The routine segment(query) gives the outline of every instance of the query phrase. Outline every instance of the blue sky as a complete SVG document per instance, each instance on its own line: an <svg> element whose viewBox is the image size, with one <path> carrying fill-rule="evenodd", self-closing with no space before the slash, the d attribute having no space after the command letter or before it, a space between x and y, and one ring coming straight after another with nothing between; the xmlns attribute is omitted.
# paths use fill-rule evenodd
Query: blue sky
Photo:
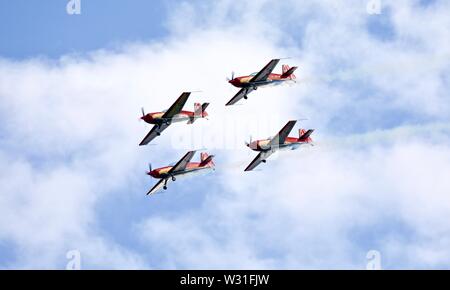
<svg viewBox="0 0 450 290"><path fill-rule="evenodd" d="M164 22L167 12L171 5L169 1L156 1L132 0L129 5L123 5L123 1L107 1L98 0L82 1L82 14L69 16L66 12L67 1L50 0L38 1L17 0L19 1L0 1L0 16L2 20L0 31L3 40L0 44L0 52L2 56L11 58L20 59L28 57L42 56L52 58L56 58L69 53L81 53L101 49L112 49L126 42L150 41L163 37L167 32Z"/></svg>
<svg viewBox="0 0 450 290"><path fill-rule="evenodd" d="M270 1L251 1L236 6L234 1L126 1L81 0L81 15L67 15L65 1L19 1L0 1L0 73L0 137L0 188L4 189L0 198L0 268L65 268L67 250L78 249L82 255L82 268L365 268L369 249L381 252L383 268L446 268L450 267L448 207L450 149L448 145L449 119L448 21L449 4L444 1L381 1L381 14L367 14L365 1L284 1L275 5ZM244 175L242 171L255 154L241 144L250 136L261 139L273 134L290 118L306 118L299 126L317 129L313 137L318 146L273 158L261 171ZM164 110L183 90L200 90L189 103L209 101L211 121L201 120L190 126L172 126L152 146L142 147L135 145L150 128L138 120L141 105L148 111ZM236 91L224 80L233 70L239 75L257 70L273 57L288 57L287 63L299 66L297 85L258 90L241 106L226 109L223 105ZM154 168L175 162L189 149L205 147L216 156L217 171L211 174L173 183L165 194L144 196L155 181L144 174L150 161ZM177 139L196 136L204 142L181 149ZM223 139L236 146L227 149L215 141Z"/></svg>

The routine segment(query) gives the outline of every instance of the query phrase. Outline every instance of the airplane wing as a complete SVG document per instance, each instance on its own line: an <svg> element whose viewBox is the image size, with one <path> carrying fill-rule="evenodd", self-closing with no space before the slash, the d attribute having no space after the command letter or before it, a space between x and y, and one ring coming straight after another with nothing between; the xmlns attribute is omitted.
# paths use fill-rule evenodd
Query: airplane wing
<svg viewBox="0 0 450 290"><path fill-rule="evenodd" d="M297 121L293 120L291 120L281 129L277 135L272 138L268 145L273 146L279 146L277 145L282 144L286 141L285 140L295 125Z"/></svg>
<svg viewBox="0 0 450 290"><path fill-rule="evenodd" d="M169 172L169 173L177 171L184 170L185 169L187 165L193 157L196 151L188 151L190 152L186 153L184 157L173 166Z"/></svg>
<svg viewBox="0 0 450 290"><path fill-rule="evenodd" d="M245 170L246 171L250 171L257 167L260 163L267 159L273 152L270 150L266 151L263 151L258 154L253 161L249 164Z"/></svg>
<svg viewBox="0 0 450 290"><path fill-rule="evenodd" d="M242 88L227 104L226 102L226 106L232 105L239 101L239 100L243 98L253 90L253 88Z"/></svg>
<svg viewBox="0 0 450 290"><path fill-rule="evenodd" d="M164 179L160 179L147 193L147 195L151 195L155 193L163 188L166 181ZM169 179L171 178L167 179L167 183L166 184L172 179Z"/></svg>
<svg viewBox="0 0 450 290"><path fill-rule="evenodd" d="M254 82L263 81L267 80L267 79L269 75L273 70L280 60L281 59L273 59L260 71L250 80L250 82Z"/></svg>
<svg viewBox="0 0 450 290"><path fill-rule="evenodd" d="M182 94L172 105L163 115L161 118L165 119L169 119L176 115L180 113L191 93L189 92L183 92Z"/></svg>
<svg viewBox="0 0 450 290"><path fill-rule="evenodd" d="M156 124L144 138L139 145L139 146L146 145L152 141L152 140L158 136L158 132L160 133L166 129L168 126L169 128L169 124L165 123L164 123L159 126L159 129L157 125Z"/></svg>

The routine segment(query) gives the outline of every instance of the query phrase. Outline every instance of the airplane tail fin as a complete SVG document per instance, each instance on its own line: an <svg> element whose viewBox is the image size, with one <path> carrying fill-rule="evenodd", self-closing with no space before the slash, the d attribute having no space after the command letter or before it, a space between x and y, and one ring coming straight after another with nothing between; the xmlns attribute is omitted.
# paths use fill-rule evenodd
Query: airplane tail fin
<svg viewBox="0 0 450 290"><path fill-rule="evenodd" d="M200 103L195 103L194 106L194 116L196 117L200 117L202 114L202 108Z"/></svg>
<svg viewBox="0 0 450 290"><path fill-rule="evenodd" d="M289 67L289 65L282 65L282 73L281 78L286 79L286 78L289 79L293 80L296 79L296 75L295 77L294 72L297 68L298 67Z"/></svg>
<svg viewBox="0 0 450 290"><path fill-rule="evenodd" d="M305 131L305 129L300 129L299 132L299 136L298 141L303 142L309 143L312 142L311 135L314 131L313 129L309 129L308 131Z"/></svg>
<svg viewBox="0 0 450 290"><path fill-rule="evenodd" d="M188 121L188 124L191 124L195 122L195 120L199 119L200 118L204 118L208 117L208 113L206 113L206 108L208 107L209 103L203 103L201 106L200 103L195 103L194 106L194 117L190 117L192 118Z"/></svg>
<svg viewBox="0 0 450 290"><path fill-rule="evenodd" d="M194 116L189 119L188 124L190 124L194 123L196 119L200 118L204 118L208 116L207 112L205 110L209 104L210 103L205 103L201 104L199 103L195 103L194 106Z"/></svg>
<svg viewBox="0 0 450 290"><path fill-rule="evenodd" d="M214 155L209 155L205 152L203 152L200 154L201 158L201 162L199 166L202 167L208 166L209 165L213 167L215 166L213 159Z"/></svg>

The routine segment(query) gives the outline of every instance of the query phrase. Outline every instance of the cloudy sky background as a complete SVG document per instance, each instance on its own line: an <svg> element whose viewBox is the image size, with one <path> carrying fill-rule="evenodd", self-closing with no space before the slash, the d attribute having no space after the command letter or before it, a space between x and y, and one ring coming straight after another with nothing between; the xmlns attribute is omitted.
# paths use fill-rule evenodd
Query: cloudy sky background
<svg viewBox="0 0 450 290"><path fill-rule="evenodd" d="M244 1L206 1L178 2L118 1L82 0L81 15L67 15L65 1L0 1L0 154L0 268L36 268L65 269L68 250L79 250L83 268L136 268L179 269L268 268L272 269L325 268L366 269L368 250L380 252L382 268L450 268L450 62L450 3L446 1L381 1L381 14L368 14L367 1ZM298 125L314 129L315 147L276 155L257 171L244 174L243 169L257 155L242 144L250 137L262 139L277 132L289 119L308 118ZM138 121L142 105L148 112L166 109L183 91L196 90L186 106L191 109L195 101L209 101L210 120L198 120L193 126L173 125L149 147L136 146L150 127ZM258 90L239 106L223 106L237 90L224 81L234 70L239 75L257 71L273 57L291 57L283 62L299 66L296 85ZM154 167L177 161L188 149L204 147L216 156L217 170L212 174L172 183L166 193L148 197L144 194L156 182L144 174L150 161Z"/></svg>

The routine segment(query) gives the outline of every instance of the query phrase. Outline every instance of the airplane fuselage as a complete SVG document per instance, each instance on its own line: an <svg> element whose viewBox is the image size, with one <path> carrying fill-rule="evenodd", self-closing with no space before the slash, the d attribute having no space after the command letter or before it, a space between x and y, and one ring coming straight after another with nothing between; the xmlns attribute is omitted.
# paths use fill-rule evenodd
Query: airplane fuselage
<svg viewBox="0 0 450 290"><path fill-rule="evenodd" d="M157 124L159 125L165 123L169 124L178 122L182 122L191 120L193 118L203 118L200 114L196 116L194 112L190 111L181 111L180 113L175 115L171 118L170 119L166 119L162 118L165 112L156 112L147 114L141 117L141 119L150 124ZM207 112L203 112L203 117L207 116Z"/></svg>
<svg viewBox="0 0 450 290"><path fill-rule="evenodd" d="M269 146L271 139L267 139L259 140L254 141L249 144L248 145L249 148L255 151L265 151L273 149L276 150L294 150L299 148L300 146L310 144L310 142L304 141L302 141L297 138L291 137L287 137L284 143L276 146Z"/></svg>
<svg viewBox="0 0 450 290"><path fill-rule="evenodd" d="M147 173L154 178L163 179L167 178L171 178L179 176L185 176L190 175L195 173L199 173L199 171L203 171L212 170L215 168L211 165L200 166L200 162L192 162L188 164L184 170L176 171L169 173L173 166L167 166L155 169Z"/></svg>
<svg viewBox="0 0 450 290"><path fill-rule="evenodd" d="M271 86L278 85L284 82L289 81L293 81L290 77L284 78L283 78L281 74L270 73L269 77L265 81L251 82L253 75L237 77L229 81L229 83L236 87L241 88L251 87L255 88L265 86Z"/></svg>

